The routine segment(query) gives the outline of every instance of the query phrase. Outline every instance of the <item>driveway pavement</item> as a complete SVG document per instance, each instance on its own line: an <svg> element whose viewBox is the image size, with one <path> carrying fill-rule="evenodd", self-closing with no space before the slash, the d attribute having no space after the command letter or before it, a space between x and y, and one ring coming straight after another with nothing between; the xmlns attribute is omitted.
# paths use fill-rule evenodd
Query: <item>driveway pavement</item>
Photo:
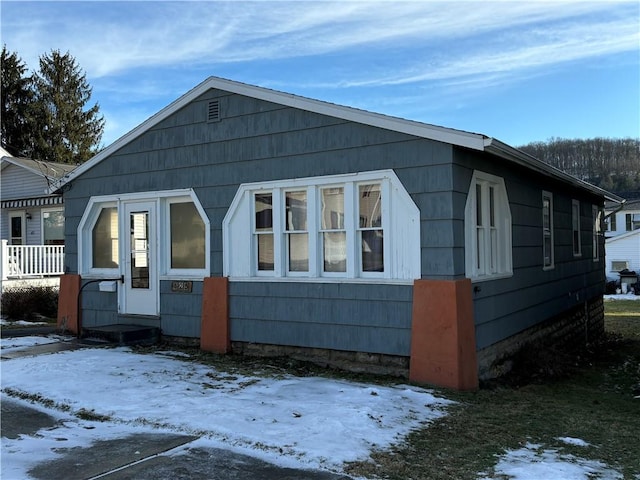
<svg viewBox="0 0 640 480"><path fill-rule="evenodd" d="M326 472L283 468L246 455L219 448L202 447L196 436L164 433L149 433L148 429L141 428L140 433L134 433L120 438L97 441L87 447L64 448L63 442L55 449L56 459L39 462L27 472L32 479L55 480L95 479L122 480L127 479L148 480L178 479L205 480L347 480L351 477ZM61 421L30 406L28 402L9 398L3 394L1 404L1 421L2 443L14 439L37 438L43 430L50 432L65 428ZM61 350L60 343L30 347L26 350L2 357L5 362L16 356L49 354ZM10 465L12 458L3 448L2 465ZM64 349L89 347L71 341ZM6 478L2 480L24 480Z"/></svg>

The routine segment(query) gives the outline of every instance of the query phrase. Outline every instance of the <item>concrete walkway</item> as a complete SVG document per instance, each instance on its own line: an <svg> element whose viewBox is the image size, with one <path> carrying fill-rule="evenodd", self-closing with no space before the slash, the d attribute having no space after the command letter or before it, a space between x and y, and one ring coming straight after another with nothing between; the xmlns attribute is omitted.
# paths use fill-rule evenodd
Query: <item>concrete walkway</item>
<svg viewBox="0 0 640 480"><path fill-rule="evenodd" d="M65 448L60 445L55 450L59 456L53 460L37 463L28 473L31 478L39 480L90 480L97 479L122 480L127 479L148 480L241 480L347 480L351 477L326 472L283 468L252 457L217 448L202 448L192 444L198 437L179 434L151 433L146 430L122 438L98 441L85 448ZM22 436L37 437L39 430L54 430L63 427L55 418L32 407L25 401L12 399L3 394L1 405L1 430L3 439L17 439ZM78 348L91 348L75 340L36 346L2 355L2 361L8 361L19 356L44 354ZM11 454L2 454L1 464L10 465ZM173 455L178 450L180 455Z"/></svg>

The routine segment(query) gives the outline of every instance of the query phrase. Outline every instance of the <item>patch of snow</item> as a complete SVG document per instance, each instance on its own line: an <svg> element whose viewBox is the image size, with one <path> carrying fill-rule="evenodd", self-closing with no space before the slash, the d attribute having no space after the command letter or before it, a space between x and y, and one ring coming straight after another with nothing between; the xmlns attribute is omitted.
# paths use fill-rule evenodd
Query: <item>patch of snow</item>
<svg viewBox="0 0 640 480"><path fill-rule="evenodd" d="M555 449L542 449L540 445L527 443L525 447L515 450L509 450L500 459L495 468L495 473L501 478L507 477L511 480L535 480L544 479L583 480L618 480L623 479L623 474L598 461L589 460L566 454L561 454ZM492 480L491 477L483 477L483 480Z"/></svg>
<svg viewBox="0 0 640 480"><path fill-rule="evenodd" d="M557 441L558 440L564 443L575 446L586 447L590 446L590 443L587 442L581 439L572 437L557 437Z"/></svg>
<svg viewBox="0 0 640 480"><path fill-rule="evenodd" d="M4 352L8 352L20 350L31 347L31 346L55 343L60 341L60 337L56 336L26 336L24 337L13 337L0 339L0 351Z"/></svg>
<svg viewBox="0 0 640 480"><path fill-rule="evenodd" d="M0 325L15 326L35 326L50 325L49 323L45 322L35 322L20 320L14 321L10 321L4 318L0 318Z"/></svg>
<svg viewBox="0 0 640 480"><path fill-rule="evenodd" d="M2 360L2 387L41 396L62 405L68 405L73 413L85 409L107 416L122 427L139 425L154 426L180 433L200 435L207 441L220 443L274 463L305 468L317 468L341 471L343 462L365 459L376 449L383 449L400 442L409 432L445 415L447 406L455 402L434 395L430 390L407 385L383 386L320 378L280 375L276 378L230 374L208 366L162 355L138 354L123 347L112 349L91 348L40 356ZM19 443L11 442L11 456L22 449ZM9 453L3 439L2 453Z"/></svg>
<svg viewBox="0 0 640 480"><path fill-rule="evenodd" d="M191 358L191 355L184 352L174 351L167 350L169 351L159 351L155 353L158 355L165 355L171 357Z"/></svg>
<svg viewBox="0 0 640 480"><path fill-rule="evenodd" d="M640 301L640 295L636 295L627 293L629 294L615 294L603 295L604 300L633 300Z"/></svg>

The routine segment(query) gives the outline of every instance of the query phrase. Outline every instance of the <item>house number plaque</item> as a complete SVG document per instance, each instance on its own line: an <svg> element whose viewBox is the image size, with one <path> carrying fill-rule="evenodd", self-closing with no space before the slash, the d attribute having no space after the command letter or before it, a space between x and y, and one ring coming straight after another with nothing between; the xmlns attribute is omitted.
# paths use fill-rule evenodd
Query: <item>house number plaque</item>
<svg viewBox="0 0 640 480"><path fill-rule="evenodd" d="M190 293L192 292L193 282L191 281L172 281L171 286L171 290L172 292L181 293Z"/></svg>

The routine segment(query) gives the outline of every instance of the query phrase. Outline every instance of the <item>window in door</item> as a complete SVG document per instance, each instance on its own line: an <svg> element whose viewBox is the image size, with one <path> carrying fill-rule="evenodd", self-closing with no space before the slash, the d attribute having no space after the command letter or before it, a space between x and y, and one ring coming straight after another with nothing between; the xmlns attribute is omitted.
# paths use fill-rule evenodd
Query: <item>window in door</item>
<svg viewBox="0 0 640 480"><path fill-rule="evenodd" d="M133 212L130 214L131 256L131 288L147 289L150 287L149 278L149 212L145 211L141 212Z"/></svg>
<svg viewBox="0 0 640 480"><path fill-rule="evenodd" d="M10 216L10 245L22 245L25 243L24 234L24 225L25 219L24 215L20 214L21 215Z"/></svg>

